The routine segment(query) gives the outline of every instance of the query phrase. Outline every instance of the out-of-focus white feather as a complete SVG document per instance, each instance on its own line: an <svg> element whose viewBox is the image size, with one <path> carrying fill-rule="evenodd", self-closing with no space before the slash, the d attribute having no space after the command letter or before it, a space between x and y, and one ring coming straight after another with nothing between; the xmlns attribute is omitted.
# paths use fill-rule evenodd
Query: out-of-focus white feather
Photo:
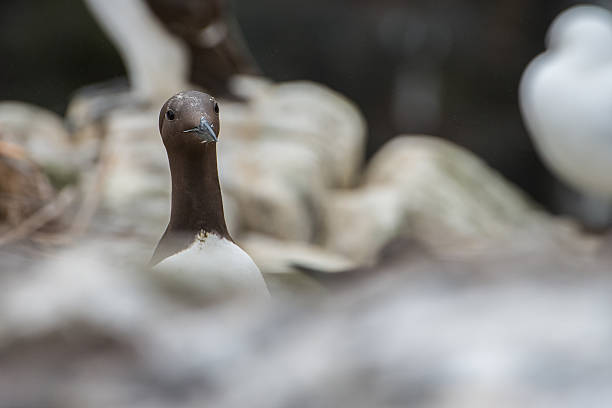
<svg viewBox="0 0 612 408"><path fill-rule="evenodd" d="M260 271L249 255L237 245L231 241L211 233L200 232L188 248L165 259L154 267L154 271L159 274L161 278L176 286L195 292L200 296L207 297L218 297L223 294L237 292L243 294L251 294L258 297L269 297L268 289Z"/></svg>
<svg viewBox="0 0 612 408"><path fill-rule="evenodd" d="M520 86L520 105L524 120L538 151L547 165L562 179L583 193L606 198L612 198L612 14L603 8L592 6L576 6L564 12L555 19L547 35L547 50L532 61L524 72Z"/></svg>

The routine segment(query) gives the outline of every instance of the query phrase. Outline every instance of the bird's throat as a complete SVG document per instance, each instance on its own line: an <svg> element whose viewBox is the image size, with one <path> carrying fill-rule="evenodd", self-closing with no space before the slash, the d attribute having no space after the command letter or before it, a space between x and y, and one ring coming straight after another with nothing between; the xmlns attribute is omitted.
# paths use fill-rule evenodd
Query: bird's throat
<svg viewBox="0 0 612 408"><path fill-rule="evenodd" d="M150 266L155 265L167 257L190 247L195 241L199 233L213 233L220 237L232 241L225 222L222 199L218 175L215 143L210 143L202 146L202 151L195 151L184 154L168 154L172 181L172 189L171 214L169 223L164 234L161 238L150 262Z"/></svg>
<svg viewBox="0 0 612 408"><path fill-rule="evenodd" d="M170 221L168 227L168 231L180 233L196 234L200 231L212 232L222 237L229 237L224 217L222 198L218 176L216 149L216 143L207 143L202 145L201 150L187 154L169 154L169 159L172 182L172 205Z"/></svg>

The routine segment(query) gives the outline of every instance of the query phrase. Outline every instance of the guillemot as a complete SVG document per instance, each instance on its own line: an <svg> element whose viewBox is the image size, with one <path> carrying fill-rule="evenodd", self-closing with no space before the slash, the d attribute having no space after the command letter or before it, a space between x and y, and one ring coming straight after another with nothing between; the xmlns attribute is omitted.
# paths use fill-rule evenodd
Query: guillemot
<svg viewBox="0 0 612 408"><path fill-rule="evenodd" d="M171 214L169 223L157 246L149 265L173 280L197 286L196 290L214 296L225 291L237 291L269 296L265 282L260 271L248 254L241 249L231 238L225 222L217 165L216 145L220 128L218 104L212 96L198 91L186 91L174 95L160 108L159 127L163 143L166 149L170 168L172 184Z"/></svg>
<svg viewBox="0 0 612 408"><path fill-rule="evenodd" d="M612 199L612 88L612 14L604 8L588 5L581 5L570 8L559 15L550 26L546 40L547 50L532 61L526 69L520 82L519 101L524 121L539 153L554 173L578 190L588 195L608 200Z"/></svg>
<svg viewBox="0 0 612 408"><path fill-rule="evenodd" d="M250 53L226 0L85 0L86 5L119 52L125 65L131 89L127 94L114 95L112 99L97 102L92 115L97 117L116 107L120 102L122 106L133 104L146 106L164 100L190 83L216 95L230 95L229 82L232 77L238 74L258 75L260 71ZM92 88L83 90L84 96L101 94L101 90L118 92L114 84L108 84L92 94Z"/></svg>

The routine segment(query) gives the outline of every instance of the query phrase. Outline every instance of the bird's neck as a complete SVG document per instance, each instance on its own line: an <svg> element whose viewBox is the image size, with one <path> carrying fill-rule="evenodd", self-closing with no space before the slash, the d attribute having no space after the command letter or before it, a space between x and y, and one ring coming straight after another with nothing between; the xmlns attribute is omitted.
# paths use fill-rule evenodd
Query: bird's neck
<svg viewBox="0 0 612 408"><path fill-rule="evenodd" d="M151 267L167 257L190 247L200 232L213 233L220 237L232 241L225 222L220 186L218 176L216 154L216 147L213 143L202 145L202 151L190 152L186 154L168 154L172 181L172 204L170 220L166 230L159 242L150 262Z"/></svg>
<svg viewBox="0 0 612 408"><path fill-rule="evenodd" d="M211 232L223 237L229 238L229 233L225 222L221 192L218 176L216 146L213 142L201 145L203 150L182 155L176 154L169 155L169 160L172 182L171 218L167 230L171 232L196 234L200 231Z"/></svg>

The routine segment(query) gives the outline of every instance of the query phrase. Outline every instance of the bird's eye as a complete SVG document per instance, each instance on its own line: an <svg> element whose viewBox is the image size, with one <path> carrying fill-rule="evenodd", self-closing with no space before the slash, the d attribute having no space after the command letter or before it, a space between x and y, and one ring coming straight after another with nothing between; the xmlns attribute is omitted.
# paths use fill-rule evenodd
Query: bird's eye
<svg viewBox="0 0 612 408"><path fill-rule="evenodd" d="M215 103L214 108L215 113L218 114L219 112L219 107L217 103Z"/></svg>
<svg viewBox="0 0 612 408"><path fill-rule="evenodd" d="M173 120L175 119L175 115L174 111L170 110L168 110L166 114L166 118L169 120Z"/></svg>

